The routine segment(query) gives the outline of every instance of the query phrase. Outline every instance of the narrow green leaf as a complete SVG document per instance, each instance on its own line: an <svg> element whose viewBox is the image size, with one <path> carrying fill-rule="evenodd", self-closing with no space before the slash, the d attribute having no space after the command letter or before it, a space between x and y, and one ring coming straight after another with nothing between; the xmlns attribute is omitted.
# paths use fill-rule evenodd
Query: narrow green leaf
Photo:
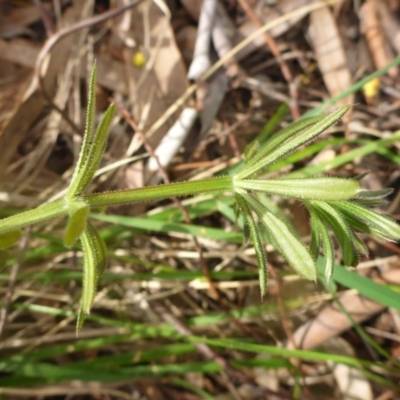
<svg viewBox="0 0 400 400"><path fill-rule="evenodd" d="M245 221L243 225L243 233L244 243L245 245L251 243L251 236L249 226Z"/></svg>
<svg viewBox="0 0 400 400"><path fill-rule="evenodd" d="M66 196L67 199L72 199L81 193L82 193L86 186L84 178L85 174L84 175L85 165L87 168L87 158L89 153L89 149L92 142L93 130L93 124L95 117L95 112L96 98L95 93L97 73L97 69L94 64L91 74L89 87L88 100L85 131L82 139L82 143L77 164L76 165Z"/></svg>
<svg viewBox="0 0 400 400"><path fill-rule="evenodd" d="M17 229L15 230L9 231L0 235L0 249L5 249L11 246L16 242L18 241L22 234L22 230L21 229Z"/></svg>
<svg viewBox="0 0 400 400"><path fill-rule="evenodd" d="M67 225L64 234L64 245L67 247L71 247L80 236L85 229L90 209L86 202L82 200L74 200L72 201L66 202L66 206L68 209L69 217Z"/></svg>
<svg viewBox="0 0 400 400"><path fill-rule="evenodd" d="M321 236L325 257L325 277L327 284L331 281L333 273L334 261L334 255L333 244L328 231L323 221L319 220L320 225L319 229Z"/></svg>
<svg viewBox="0 0 400 400"><path fill-rule="evenodd" d="M254 180L247 179L245 180L234 179L234 186L241 189L259 191L288 197L292 197L300 199L311 199L327 201L348 199L354 197L360 189L359 183L355 181L348 179L325 177L320 178L288 179Z"/></svg>
<svg viewBox="0 0 400 400"><path fill-rule="evenodd" d="M115 113L116 107L114 104L110 104L110 105L104 114L96 131L93 136L93 142L90 148L87 160L87 173L86 180L87 184L89 184L98 168L99 165L105 150L110 126Z"/></svg>
<svg viewBox="0 0 400 400"><path fill-rule="evenodd" d="M374 199L372 200L380 199L384 198L389 195L393 192L393 188L384 188L386 189L376 190L370 190L372 191L367 190L363 190L358 192L356 198L357 199Z"/></svg>
<svg viewBox="0 0 400 400"><path fill-rule="evenodd" d="M261 192L258 192L256 197L259 203L278 218L285 223L292 232L296 232L296 230L291 220L271 198L271 197Z"/></svg>
<svg viewBox="0 0 400 400"><path fill-rule="evenodd" d="M97 170L105 149L110 125L115 112L115 105L111 104L106 111L94 135L88 151L85 155L85 159L81 168L78 172L76 178L76 189L68 191L67 199L71 199L71 196L80 195L85 188L89 185L92 180L94 175Z"/></svg>
<svg viewBox="0 0 400 400"><path fill-rule="evenodd" d="M259 233L259 229L251 211L249 207L244 198L240 195L236 193L235 198L244 218L245 225L248 228L250 237L254 247L256 255L259 272L259 280L261 296L261 300L265 297L267 290L267 281L268 277L267 262L267 258L264 245L262 242L261 237Z"/></svg>
<svg viewBox="0 0 400 400"><path fill-rule="evenodd" d="M105 245L99 234L89 222L86 229L81 236L82 249L84 254L83 277L82 293L80 309L78 315L76 330L77 334L82 327L84 322L85 316L89 314L95 295L98 281L100 274L104 271L107 261L107 253Z"/></svg>
<svg viewBox="0 0 400 400"><path fill-rule="evenodd" d="M318 258L319 248L320 243L322 240L322 245L325 256L325 261L324 274L327 284L329 283L332 277L334 264L334 249L332 241L325 223L320 217L317 211L308 203L307 204L311 218L311 227L312 233L311 250L316 259ZM317 239L314 239L314 236L318 236L318 242L314 243Z"/></svg>
<svg viewBox="0 0 400 400"><path fill-rule="evenodd" d="M310 248L310 252L314 259L317 259L319 255L320 249L321 240L320 225L322 222L320 219L319 215L318 215L309 204L307 205L310 216L311 239Z"/></svg>
<svg viewBox="0 0 400 400"><path fill-rule="evenodd" d="M97 263L96 268L97 278L97 282L101 278L107 266L108 262L108 253L106 245L98 230L96 229L89 222L89 228L93 237L94 243L94 247L97 253Z"/></svg>
<svg viewBox="0 0 400 400"><path fill-rule="evenodd" d="M255 164L261 160L280 145L287 140L303 131L306 128L324 119L324 116L317 116L293 122L289 125L278 132L263 144L258 146L258 150L257 154L253 153L254 157L251 159L247 157L246 165L242 169L250 166Z"/></svg>
<svg viewBox="0 0 400 400"><path fill-rule="evenodd" d="M342 210L342 212L348 222L352 227L354 229L360 232L363 232L379 239L384 240L388 240L386 235L378 228L378 229L365 223L352 214L348 214L346 210Z"/></svg>
<svg viewBox="0 0 400 400"><path fill-rule="evenodd" d="M361 206L353 202L345 201L340 201L334 203L345 215L353 221L355 220L359 221L362 225L358 225L357 228L372 235L388 240L396 241L400 240L400 226L393 220L387 216ZM360 226L364 226L366 229L360 229Z"/></svg>
<svg viewBox="0 0 400 400"><path fill-rule="evenodd" d="M233 206L234 216L234 220L237 225L239 223L240 209L238 206L237 202L235 202Z"/></svg>
<svg viewBox="0 0 400 400"><path fill-rule="evenodd" d="M78 335L80 330L82 329L85 319L86 316L81 306L80 308L77 315L76 332L77 337Z"/></svg>
<svg viewBox="0 0 400 400"><path fill-rule="evenodd" d="M355 198L351 200L353 200L360 206L367 208L372 208L374 207L383 205L387 203L387 200L384 198L369 199L365 198L361 199Z"/></svg>
<svg viewBox="0 0 400 400"><path fill-rule="evenodd" d="M115 105L111 104L106 111L101 120L101 121L94 134L92 133L93 129L93 122L95 118L95 98L96 72L96 67L93 67L90 83L89 92L89 98L87 112L86 127L77 165L74 172L66 197L69 202L81 194L90 183L98 167L106 147L107 138L110 126L115 110Z"/></svg>
<svg viewBox="0 0 400 400"><path fill-rule="evenodd" d="M365 172L358 174L352 178L352 179L356 180L360 182L362 179L368 175L369 171L365 171Z"/></svg>
<svg viewBox="0 0 400 400"><path fill-rule="evenodd" d="M384 188L386 189L367 191L369 190L363 190L357 193L354 199L358 205L370 208L376 206L381 205L387 202L386 197L393 192L393 188Z"/></svg>
<svg viewBox="0 0 400 400"><path fill-rule="evenodd" d="M350 106L343 106L331 114L294 137L287 140L287 136L283 136L285 140L277 140L276 144L277 145L270 150L267 146L267 152L261 151L255 159L250 161L244 165L242 169L235 173L240 180L255 174L259 174L263 171L270 165L283 157L299 148L301 146L308 143L338 121L350 108Z"/></svg>
<svg viewBox="0 0 400 400"><path fill-rule="evenodd" d="M301 276L310 280L316 280L316 268L314 260L305 246L288 227L284 222L268 211L258 202L251 196L247 194L243 196L257 214L260 219L263 223L265 228L268 232L269 236L277 250L285 257L291 267Z"/></svg>
<svg viewBox="0 0 400 400"><path fill-rule="evenodd" d="M328 203L317 201L312 201L311 204L315 211L319 213L322 219L326 221L334 233L342 249L343 256L343 260L346 266L356 266L359 260L354 241L354 234L340 212L334 207Z"/></svg>
<svg viewBox="0 0 400 400"><path fill-rule="evenodd" d="M359 254L361 254L368 257L369 251L365 243L355 234L353 237L354 237L354 243Z"/></svg>

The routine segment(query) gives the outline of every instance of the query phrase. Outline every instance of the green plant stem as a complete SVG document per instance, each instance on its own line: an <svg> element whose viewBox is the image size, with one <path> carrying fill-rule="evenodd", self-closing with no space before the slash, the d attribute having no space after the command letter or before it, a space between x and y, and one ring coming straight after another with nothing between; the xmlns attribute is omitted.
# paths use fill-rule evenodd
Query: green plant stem
<svg viewBox="0 0 400 400"><path fill-rule="evenodd" d="M195 181L183 182L133 189L112 192L96 193L79 197L92 208L113 206L128 203L155 200L159 200L176 196L189 196L203 193L227 191L232 190L232 177L226 176ZM57 200L57 201L38 207L35 209L23 212L4 219L0 221L0 234L4 233L54 218L68 215L68 210L65 206L65 200Z"/></svg>
<svg viewBox="0 0 400 400"><path fill-rule="evenodd" d="M105 207L127 203L147 201L152 200L159 200L172 197L187 196L204 193L212 192L229 191L233 191L232 176L226 176L224 177L212 178L203 180L183 182L133 189L95 194L84 196L84 199L90 207Z"/></svg>
<svg viewBox="0 0 400 400"><path fill-rule="evenodd" d="M51 203L43 205L31 210L25 211L9 217L0 220L0 234L4 233L48 220L54 218L66 215L68 214L68 210L64 206L64 200L58 200Z"/></svg>

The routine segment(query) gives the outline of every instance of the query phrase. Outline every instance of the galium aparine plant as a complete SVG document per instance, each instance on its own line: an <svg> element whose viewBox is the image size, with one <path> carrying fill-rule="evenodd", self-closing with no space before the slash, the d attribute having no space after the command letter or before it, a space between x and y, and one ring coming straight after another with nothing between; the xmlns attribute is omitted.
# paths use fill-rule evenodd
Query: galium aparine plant
<svg viewBox="0 0 400 400"><path fill-rule="evenodd" d="M392 190L369 191L360 189L359 177L351 179L318 176L296 179L284 176L273 179L259 179L271 165L313 140L338 121L349 110L349 106L341 107L330 115L305 118L293 123L262 143L256 142L248 147L243 165L228 176L111 192L88 194L84 193L92 180L105 151L109 129L115 112L115 107L112 103L103 116L98 126L94 130L96 66L91 74L85 131L78 160L67 192L64 198L0 220L0 248L8 248L17 241L24 227L58 217L67 217L64 233L64 245L70 247L79 239L84 253L83 267L83 287L77 322L77 333L81 328L85 318L89 313L94 300L97 284L107 264L107 248L99 233L90 221L90 213L115 205L211 192L231 192L235 199L237 214L243 218L245 238L254 246L259 269L259 277L261 296L265 296L267 285L267 257L264 240L265 236L285 258L290 266L302 277L309 280L317 280L317 271L315 261L322 249L325 258L325 276L328 281L332 278L334 262L334 239L341 248L343 263L347 266L357 266L360 254L367 254L367 249L357 234L363 232L383 240L396 241L400 239L400 227L394 220L373 210L374 206L379 205ZM307 207L310 215L312 236L310 248L305 245L287 222L266 202L261 199L266 195L278 195L299 200Z"/></svg>

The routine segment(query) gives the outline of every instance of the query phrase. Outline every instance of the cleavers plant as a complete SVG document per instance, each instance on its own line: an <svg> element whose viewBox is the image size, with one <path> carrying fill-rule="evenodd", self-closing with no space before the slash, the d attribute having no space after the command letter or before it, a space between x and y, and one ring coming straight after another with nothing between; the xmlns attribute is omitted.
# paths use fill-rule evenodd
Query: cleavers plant
<svg viewBox="0 0 400 400"><path fill-rule="evenodd" d="M90 221L90 212L121 204L180 196L185 196L208 192L232 192L235 198L237 214L243 217L245 236L254 246L258 263L261 296L265 296L267 284L267 259L264 240L265 236L285 258L290 266L301 276L310 280L316 280L317 275L315 262L321 247L325 256L325 278L329 281L333 274L334 254L333 235L342 250L343 263L348 266L358 265L359 254L364 254L368 251L356 232L364 232L383 240L400 240L400 226L390 218L371 209L374 205L379 205L392 190L370 191L362 190L359 184L362 176L351 179L328 177L258 179L272 164L310 142L339 120L351 107L344 106L327 116L310 117L295 122L261 143L257 141L248 147L244 163L228 176L135 189L101 193L85 194L85 190L91 182L98 167L106 147L108 131L116 109L113 104L109 106L96 130L94 132L96 67L91 74L86 126L79 158L67 192L64 198L12 216L0 221L0 248L10 247L19 237L24 227L58 217L67 216L64 238L65 245L70 248L76 240L80 239L84 255L83 270L83 289L77 323L77 332L81 329L85 317L90 311L95 295L98 281L107 264L107 248L102 238ZM291 227L258 193L281 196L298 199L306 206L310 214L312 233L311 244L309 250Z"/></svg>

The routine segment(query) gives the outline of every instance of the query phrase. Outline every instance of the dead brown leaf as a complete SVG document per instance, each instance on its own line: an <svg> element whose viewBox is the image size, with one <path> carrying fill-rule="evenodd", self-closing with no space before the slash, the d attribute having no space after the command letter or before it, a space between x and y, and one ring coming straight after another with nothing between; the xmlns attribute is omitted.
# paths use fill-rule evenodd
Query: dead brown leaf
<svg viewBox="0 0 400 400"><path fill-rule="evenodd" d="M21 35L26 35L33 36L33 31L28 28L28 26L40 19L40 13L38 9L35 5L28 5L28 6L20 8L15 9L11 8L6 11L0 10L0 37L8 39ZM48 5L43 5L47 8L49 8Z"/></svg>
<svg viewBox="0 0 400 400"><path fill-rule="evenodd" d="M335 96L349 88L352 82L351 74L347 64L346 56L338 28L332 13L329 7L326 7L313 11L310 16L309 35L316 56L317 62L330 96ZM340 104L348 104L354 102L354 96L349 96L341 100Z"/></svg>
<svg viewBox="0 0 400 400"><path fill-rule="evenodd" d="M136 67L132 66L132 61L127 56L125 60L129 67L127 71L131 74L135 68L134 77L131 75L127 78L134 81L127 85L135 91L130 94L133 107L132 112L135 119L139 124L144 133L163 113L171 104L184 93L188 86L185 67L180 53L176 43L174 33L169 20L154 3L154 2L142 4L133 10L134 32L135 41L143 48L148 60L146 65L143 69L138 71ZM148 138L150 143L153 147L157 145L173 123L173 118L168 123L163 125L152 137ZM133 146L129 152L132 154Z"/></svg>
<svg viewBox="0 0 400 400"><path fill-rule="evenodd" d="M254 10L264 25L269 23L285 14L317 1L318 0L283 0L278 3L276 7L270 7L265 3L260 1L258 8ZM277 37L281 35L291 28L295 24L307 15L307 11L292 18L268 31L272 37ZM259 28L250 20L241 25L233 42L237 44L245 38L255 32ZM264 37L260 35L247 46L237 54L237 59L242 59L255 50L265 45Z"/></svg>
<svg viewBox="0 0 400 400"><path fill-rule="evenodd" d="M4 148L8 149L0 160L0 177L5 174L7 166L14 155L17 148L22 141L26 133L41 113L45 104L42 95L36 86L32 87L31 82L26 82L27 87L20 101L16 102L13 112L5 126L0 137L0 148ZM48 92L52 92L55 84L57 75L60 67L66 64L75 39L75 35L71 35L56 46L51 54L44 77L45 87ZM81 5L76 5L68 9L63 17L63 24L69 24L80 19L82 9Z"/></svg>
<svg viewBox="0 0 400 400"><path fill-rule="evenodd" d="M347 330L352 326L351 322L335 302L322 309L314 319L307 322L295 331L293 335L294 343L289 343L287 347L292 348L295 343L296 348L309 349L317 347L326 340L336 336ZM339 297L340 302L348 314L350 314L354 321L360 323L385 309L385 306L370 299L364 297L357 293L352 291L348 291ZM387 270L382 274L382 278L392 283L400 284L400 269Z"/></svg>
<svg viewBox="0 0 400 400"><path fill-rule="evenodd" d="M377 13L377 8L374 0L369 0L361 6L359 13L361 29L365 36L377 70L384 67L392 61L394 57L393 52L388 44L387 40L384 35L384 31L380 20ZM390 76L394 77L398 76L398 67L393 67L388 72Z"/></svg>
<svg viewBox="0 0 400 400"><path fill-rule="evenodd" d="M389 40L392 46L396 51L398 53L400 53L400 25L399 21L396 16L390 8L390 3L386 0L375 1L375 6L379 16L380 20L382 23L382 27L385 33L385 37Z"/></svg>

